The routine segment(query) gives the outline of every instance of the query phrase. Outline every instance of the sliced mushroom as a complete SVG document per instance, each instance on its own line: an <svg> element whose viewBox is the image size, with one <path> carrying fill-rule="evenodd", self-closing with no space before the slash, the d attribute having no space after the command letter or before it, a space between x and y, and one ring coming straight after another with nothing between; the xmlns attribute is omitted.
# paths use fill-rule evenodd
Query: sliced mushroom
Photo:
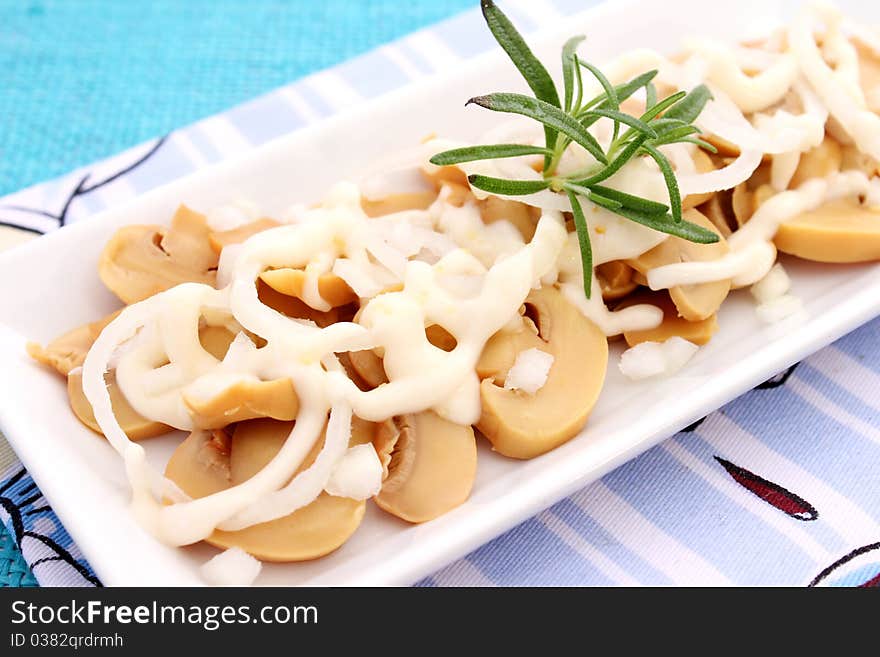
<svg viewBox="0 0 880 657"><path fill-rule="evenodd" d="M789 188L794 189L798 187L808 180L814 178L824 178L831 174L840 170L843 159L843 153L840 144L827 134L821 144L802 154L797 168L789 184Z"/></svg>
<svg viewBox="0 0 880 657"><path fill-rule="evenodd" d="M637 288L639 284L633 278L635 270L622 261L618 260L601 264L595 268L595 272L601 288L603 300L607 301L622 298Z"/></svg>
<svg viewBox="0 0 880 657"><path fill-rule="evenodd" d="M872 156L862 152L855 144L841 145L842 153L842 159L840 167L841 171L852 170L860 171L870 178L876 176L880 176L880 162Z"/></svg>
<svg viewBox="0 0 880 657"><path fill-rule="evenodd" d="M233 229L222 231L211 231L208 236L210 245L214 252L219 255L223 248L230 245L242 243L255 234L282 225L278 222L269 218L263 218L244 224Z"/></svg>
<svg viewBox="0 0 880 657"><path fill-rule="evenodd" d="M733 215L736 224L734 230L738 230L750 220L754 212L755 208L754 197L756 193L749 189L745 182L735 186L731 193L731 200Z"/></svg>
<svg viewBox="0 0 880 657"><path fill-rule="evenodd" d="M532 291L526 301L526 314L522 320L522 327L518 332L500 331L488 341L477 367L477 372L481 379L482 414L477 427L501 454L516 458L531 458L546 452L573 438L583 427L602 389L607 364L608 350L606 336L555 288L549 287ZM520 352L535 347L555 356L546 383L533 395L503 387L507 373Z"/></svg>
<svg viewBox="0 0 880 657"><path fill-rule="evenodd" d="M172 427L145 418L135 411L123 394L115 379L115 373L111 371L104 376L110 398L113 412L120 426L130 440L137 441L167 433L173 430ZM72 410L81 423L97 433L103 435L101 430L94 416L93 410L83 391L81 370L74 370L67 375L67 389L69 402Z"/></svg>
<svg viewBox="0 0 880 657"><path fill-rule="evenodd" d="M736 221L733 212L731 200L732 194L730 190L725 190L714 194L708 201L700 206L698 210L711 221L713 225L724 238L729 238L736 226Z"/></svg>
<svg viewBox="0 0 880 657"><path fill-rule="evenodd" d="M377 200L361 199L361 206L367 216L372 217L378 217L409 210L425 210L436 200L437 194L431 190L423 192L414 192L395 194L385 198Z"/></svg>
<svg viewBox="0 0 880 657"><path fill-rule="evenodd" d="M710 156L701 148L695 148L692 155L696 172L700 174L707 173L715 170L715 166ZM691 194L682 199L682 209L686 210L697 207L710 199L713 195L712 191L700 194Z"/></svg>
<svg viewBox="0 0 880 657"><path fill-rule="evenodd" d="M715 261L729 251L726 241L712 222L697 210L693 209L683 214L685 219L719 234L720 240L713 244L697 244L679 237L671 237L649 251L634 259L626 261L629 265L645 276L649 270L668 264L693 261ZM681 317L689 321L699 321L710 317L715 313L730 291L730 280L673 287L668 291Z"/></svg>
<svg viewBox="0 0 880 657"><path fill-rule="evenodd" d="M273 289L261 280L257 280L258 299L264 304L283 314L293 318L306 319L314 322L318 326L323 328L339 321L341 310L345 307L335 307L326 312L313 309L300 299L296 297L283 294Z"/></svg>
<svg viewBox="0 0 880 657"><path fill-rule="evenodd" d="M291 431L292 423L261 419L238 424L228 445L211 433L202 431L193 432L176 450L166 466L166 476L173 481L186 493L195 498L218 492L244 482L258 472L278 453ZM286 516L233 532L215 530L206 542L221 548L238 547L264 561L285 562L309 560L324 556L341 546L355 531L364 517L365 501L332 496L322 492L312 503ZM355 420L352 426L353 435L351 445L371 442L375 428L371 423ZM312 464L323 444L322 437L307 457L298 473Z"/></svg>
<svg viewBox="0 0 880 657"><path fill-rule="evenodd" d="M705 345L718 329L717 318L714 314L700 321L688 321L680 316L676 307L666 291L653 292L645 290L626 298L617 308L620 309L638 304L649 304L660 308L664 314L662 324L652 329L624 332L624 338L630 347L640 343L649 341L658 342L663 342L672 337L680 337L698 345Z"/></svg>
<svg viewBox="0 0 880 657"><path fill-rule="evenodd" d="M278 269L267 270L260 275L260 279L273 289L281 294L303 300L303 291L306 280L306 274L302 269L282 268ZM321 297L333 307L341 306L358 301L358 297L342 279L331 273L325 273L318 276L318 291Z"/></svg>
<svg viewBox="0 0 880 657"><path fill-rule="evenodd" d="M99 320L80 326L62 335L51 342L45 347L33 342L29 342L26 347L28 353L32 358L45 365L53 368L65 377L70 371L82 365L88 351L103 329L118 315L119 310Z"/></svg>
<svg viewBox="0 0 880 657"><path fill-rule="evenodd" d="M470 189L466 174L459 168L455 166L436 167L433 171L429 172L422 170L422 174L426 180L434 186L438 192L443 185L451 184L459 186L466 189Z"/></svg>
<svg viewBox="0 0 880 657"><path fill-rule="evenodd" d="M195 427L205 429L215 429L246 420L261 418L289 421L295 418L299 408L298 396L290 379L285 378L268 381L253 381L239 382L223 390L218 394L205 400L187 393L183 395L183 400L189 411Z"/></svg>
<svg viewBox="0 0 880 657"><path fill-rule="evenodd" d="M880 260L880 212L867 209L851 201L839 200L830 202L813 211L802 214L780 226L773 241L780 251L812 261L831 263L850 263Z"/></svg>
<svg viewBox="0 0 880 657"><path fill-rule="evenodd" d="M540 212L537 208L531 207L519 202L492 196L477 202L483 223L490 224L500 220L506 220L516 227L526 242L530 242L534 235Z"/></svg>
<svg viewBox="0 0 880 657"><path fill-rule="evenodd" d="M208 237L210 231L204 215L194 212L182 204L173 217L170 228L154 225L138 225L126 226L118 230L104 248L98 266L99 275L104 284L124 302L129 305L184 282L195 282L214 285L216 281L217 254L211 247Z"/></svg>
<svg viewBox="0 0 880 657"><path fill-rule="evenodd" d="M382 462L385 475L381 490L374 500L381 509L404 520L415 523L426 522L443 514L466 501L470 493L476 473L477 458L475 437L472 427L455 424L430 411L391 418L378 426L373 443Z"/></svg>

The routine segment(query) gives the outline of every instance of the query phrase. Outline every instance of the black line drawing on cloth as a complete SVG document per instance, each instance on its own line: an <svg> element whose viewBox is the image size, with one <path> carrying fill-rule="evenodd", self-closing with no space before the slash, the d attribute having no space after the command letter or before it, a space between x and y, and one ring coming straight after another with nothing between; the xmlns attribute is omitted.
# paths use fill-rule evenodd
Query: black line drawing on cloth
<svg viewBox="0 0 880 657"><path fill-rule="evenodd" d="M69 210L75 200L117 180L123 176L135 170L149 160L161 147L167 140L168 134L156 140L154 144L138 159L100 181L88 183L92 173L88 173L83 176L68 195L58 213L54 213L43 209L26 207L14 204L8 204L0 205L0 210L10 210L49 218L57 222L57 228L66 225ZM0 219L0 225L19 229L43 235L45 231L9 220Z"/></svg>
<svg viewBox="0 0 880 657"><path fill-rule="evenodd" d="M819 517L819 511L806 500L785 488L746 469L718 456L713 458L722 466L735 482L756 496L787 515L799 521L816 521Z"/></svg>
<svg viewBox="0 0 880 657"><path fill-rule="evenodd" d="M783 386L801 363L795 363L795 364L764 382L754 388L760 390L767 389L774 389Z"/></svg>
<svg viewBox="0 0 880 657"><path fill-rule="evenodd" d="M24 554L39 555L29 565L35 573L53 568L59 569L59 575L63 574L66 582L78 574L82 579L84 584L88 583L97 586L102 586L101 582L65 548L50 536L36 530L25 518L34 515L39 511L48 510L48 506L43 505L29 509L26 507L44 498L33 482L13 492L13 487L26 476L26 471L22 466L0 486L0 515L5 514L9 518L8 523L11 527L15 541Z"/></svg>
<svg viewBox="0 0 880 657"><path fill-rule="evenodd" d="M820 572L807 586L811 587L822 586L832 583L828 580L833 573L843 577L852 576L858 583L848 584L861 588L880 588L880 542L878 542L856 548Z"/></svg>

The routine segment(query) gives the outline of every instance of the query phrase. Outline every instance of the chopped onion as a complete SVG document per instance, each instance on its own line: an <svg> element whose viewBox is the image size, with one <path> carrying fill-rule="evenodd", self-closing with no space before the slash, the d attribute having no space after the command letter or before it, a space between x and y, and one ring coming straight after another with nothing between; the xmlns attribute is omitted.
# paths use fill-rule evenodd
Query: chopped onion
<svg viewBox="0 0 880 657"><path fill-rule="evenodd" d="M323 489L330 495L360 500L367 499L377 494L381 488L382 483L383 469L380 461L372 444L362 444L349 448L333 469Z"/></svg>
<svg viewBox="0 0 880 657"><path fill-rule="evenodd" d="M520 352L517 356L513 365L510 369L505 380L504 388L510 390L519 390L533 395L545 385L555 357L551 354L536 348L532 348Z"/></svg>
<svg viewBox="0 0 880 657"><path fill-rule="evenodd" d="M773 324L798 313L803 310L803 303L800 298L789 294L783 295L764 302L756 307L756 314L761 321L768 324Z"/></svg>
<svg viewBox="0 0 880 657"><path fill-rule="evenodd" d="M255 221L260 217L261 213L259 206L245 199L235 199L231 203L213 208L207 212L206 217L207 224L213 231L223 231L235 229L242 225Z"/></svg>
<svg viewBox="0 0 880 657"><path fill-rule="evenodd" d="M751 293L759 304L767 303L780 297L788 293L791 286L791 281L782 265L777 262L765 276L750 288Z"/></svg>
<svg viewBox="0 0 880 657"><path fill-rule="evenodd" d="M700 349L697 345L675 335L664 342L642 342L623 352L619 362L620 371L631 380L639 380L659 376L669 376L679 371L693 356Z"/></svg>
<svg viewBox="0 0 880 657"><path fill-rule="evenodd" d="M232 547L218 554L202 565L200 569L202 577L208 584L218 586L248 586L254 582L261 571L262 563L239 547Z"/></svg>

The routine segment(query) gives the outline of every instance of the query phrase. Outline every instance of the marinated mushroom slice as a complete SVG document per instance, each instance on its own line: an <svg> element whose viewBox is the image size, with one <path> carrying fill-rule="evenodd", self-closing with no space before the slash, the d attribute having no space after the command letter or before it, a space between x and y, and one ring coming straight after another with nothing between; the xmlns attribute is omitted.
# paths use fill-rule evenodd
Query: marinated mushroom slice
<svg viewBox="0 0 880 657"><path fill-rule="evenodd" d="M789 188L795 189L812 178L824 178L831 174L840 170L843 160L843 152L839 143L831 135L826 135L822 143L801 155L797 168L789 184Z"/></svg>
<svg viewBox="0 0 880 657"><path fill-rule="evenodd" d="M506 456L524 459L540 455L573 438L585 424L602 388L608 359L607 339L597 326L587 319L556 288L548 287L532 291L526 301L526 312L519 332L501 331L489 340L477 366L477 373L481 380L482 415L476 426L491 442L495 450ZM508 373L520 352L532 348L550 353L554 358L545 384L532 395L503 387Z"/></svg>
<svg viewBox="0 0 880 657"><path fill-rule="evenodd" d="M167 464L165 475L193 498L203 497L245 482L267 465L282 447L292 428L292 423L261 419L237 424L228 445L215 437L218 432L195 431L176 450ZM235 531L216 530L205 541L220 548L239 547L262 561L289 562L316 559L337 549L352 535L359 525L365 512L365 501L333 496L323 492L313 502L284 517ZM352 445L370 442L375 428L373 424L355 419L352 425ZM297 474L312 465L323 444L322 436L307 456Z"/></svg>
<svg viewBox="0 0 880 657"><path fill-rule="evenodd" d="M508 221L516 227L526 242L530 242L534 235L540 212L537 208L533 208L522 203L494 196L490 196L477 202L483 223L490 224L503 219Z"/></svg>
<svg viewBox="0 0 880 657"><path fill-rule="evenodd" d="M235 228L223 231L211 231L208 236L210 245L214 252L219 255L223 248L230 245L242 243L252 236L260 232L283 225L281 223L269 218L261 218L256 220L242 225Z"/></svg>
<svg viewBox="0 0 880 657"><path fill-rule="evenodd" d="M698 209L702 214L708 218L720 234L727 240L737 227L736 220L734 216L732 204L732 194L731 190L725 190L714 194L707 202L701 205Z"/></svg>
<svg viewBox="0 0 880 657"><path fill-rule="evenodd" d="M382 463L385 476L380 493L373 498L377 505L387 512L409 522L418 523L429 521L462 504L469 496L476 473L477 457L475 436L472 427L459 425L444 419L431 411L394 417L380 424L375 433L374 445Z"/></svg>
<svg viewBox="0 0 880 657"><path fill-rule="evenodd" d="M466 174L459 168L455 166L434 167L434 170L430 172L422 170L422 174L425 179L434 186L438 192L443 185L455 185L468 190L470 189Z"/></svg>
<svg viewBox="0 0 880 657"><path fill-rule="evenodd" d="M639 284L633 277L634 269L622 261L612 261L597 266L595 272L602 292L602 296L605 301L620 299L635 290Z"/></svg>
<svg viewBox="0 0 880 657"><path fill-rule="evenodd" d="M696 172L700 174L707 173L715 170L715 166L710 156L702 148L695 148L692 154ZM686 210L697 207L710 199L713 195L712 191L700 194L690 194L682 199L682 209Z"/></svg>
<svg viewBox="0 0 880 657"><path fill-rule="evenodd" d="M689 321L679 316L678 310L666 291L653 292L645 290L624 299L616 308L620 309L638 304L649 304L660 308L664 314L662 324L652 329L624 332L624 338L630 348L642 342L663 342L672 337L680 337L698 345L706 345L716 331L718 327L716 314L699 321Z"/></svg>
<svg viewBox="0 0 880 657"><path fill-rule="evenodd" d="M361 206L367 216L372 217L378 217L410 210L426 210L436 199L437 195L436 191L424 191L395 194L382 199L372 200L361 198Z"/></svg>
<svg viewBox="0 0 880 657"><path fill-rule="evenodd" d="M303 300L303 292L307 274L302 269L283 268L268 270L260 274L260 279L271 288L283 295ZM318 291L321 297L333 307L341 306L358 301L358 297L344 281L333 273L325 273L318 276Z"/></svg>
<svg viewBox="0 0 880 657"><path fill-rule="evenodd" d="M641 274L646 276L649 270L668 264L693 261L715 261L729 251L726 241L712 222L697 210L693 209L683 213L685 219L719 234L720 240L713 244L697 244L678 237L671 237L652 249L627 263ZM730 291L730 280L672 287L669 291L670 296L675 305L680 316L689 321L699 321L709 318L715 313Z"/></svg>
<svg viewBox="0 0 880 657"><path fill-rule="evenodd" d="M290 378L284 378L268 381L242 381L228 387L212 397L202 398L192 394L183 394L183 400L189 411L195 427L205 429L218 429L237 422L264 417L279 420L289 421L295 418L299 408L298 397Z"/></svg>
<svg viewBox="0 0 880 657"><path fill-rule="evenodd" d="M75 368L82 366L88 351L101 332L120 312L116 311L100 320L76 328L62 335L51 342L45 347L33 342L29 342L26 347L28 354L35 360L54 369L65 377Z"/></svg>
<svg viewBox="0 0 880 657"><path fill-rule="evenodd" d="M182 204L175 214L169 228L156 225L138 225L126 226L118 230L105 247L101 255L98 269L100 278L108 288L127 304L135 303L181 283L192 282L214 285L216 281L216 271L218 256L211 247L208 237L210 231L204 215L194 212Z"/></svg>
<svg viewBox="0 0 880 657"><path fill-rule="evenodd" d="M774 243L781 252L818 262L833 263L851 263L872 261L880 259L880 211L867 209L851 201L839 200L830 202L813 211L804 213L780 226L774 238Z"/></svg>
<svg viewBox="0 0 880 657"><path fill-rule="evenodd" d="M167 433L174 429L161 423L145 418L135 411L123 394L115 379L115 373L111 371L104 376L110 398L113 413L122 429L131 441L137 441ZM67 388L69 403L74 413L81 423L98 434L104 435L94 416L93 410L83 391L81 370L74 370L67 375Z"/></svg>
<svg viewBox="0 0 880 657"><path fill-rule="evenodd" d="M323 328L339 321L340 308L335 307L326 312L313 309L300 299L296 297L283 294L273 289L261 280L257 280L258 299L264 304L289 317L313 321L318 326Z"/></svg>

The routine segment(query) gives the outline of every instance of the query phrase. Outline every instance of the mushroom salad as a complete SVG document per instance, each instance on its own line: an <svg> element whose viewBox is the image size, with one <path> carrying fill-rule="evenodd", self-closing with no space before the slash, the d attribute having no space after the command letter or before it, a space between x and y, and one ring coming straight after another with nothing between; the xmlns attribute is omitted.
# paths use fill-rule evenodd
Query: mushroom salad
<svg viewBox="0 0 880 657"><path fill-rule="evenodd" d="M317 206L294 206L281 217L269 218L244 201L202 214L181 205L169 225L125 226L106 245L98 267L101 280L126 305L114 314L63 335L45 347L29 344L30 355L66 377L71 408L84 424L104 436L123 459L137 520L164 543L181 546L203 541L228 550L228 563L256 576L248 560L297 561L321 557L342 545L359 526L370 498L385 512L412 523L426 522L467 501L475 476L480 435L504 456L528 460L577 436L601 393L609 356L608 341L620 337L628 346L618 365L632 379L675 373L717 331L717 311L732 290L750 287L760 319L772 323L800 311L777 253L820 262L847 263L880 260L880 33L848 21L831 4L810 5L787 27L734 47L695 38L671 59L649 50L631 51L597 69L578 54L582 36L568 40L563 50L563 86L557 85L498 7L486 0L481 3L487 25L535 94L492 93L468 103L512 116L472 144L432 138L354 183L338 183ZM176 430L187 432L161 473L151 466L139 441Z"/></svg>

